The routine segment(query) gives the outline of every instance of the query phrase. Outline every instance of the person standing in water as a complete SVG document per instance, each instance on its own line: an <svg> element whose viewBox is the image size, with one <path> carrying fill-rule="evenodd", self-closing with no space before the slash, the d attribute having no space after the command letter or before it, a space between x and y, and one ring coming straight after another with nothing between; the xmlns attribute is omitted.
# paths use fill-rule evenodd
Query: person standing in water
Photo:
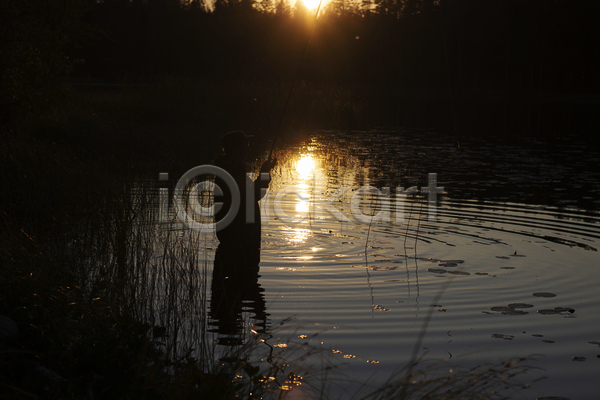
<svg viewBox="0 0 600 400"><path fill-rule="evenodd" d="M229 225L217 231L217 237L223 247L234 246L236 253L241 251L245 252L260 248L261 224L259 202L265 194L270 182L270 174L277 161L276 159L266 161L262 164L259 175L253 182L247 174L245 161L250 151L249 140L252 136L247 136L243 131L234 131L223 135L223 153L214 161L214 165L224 170L233 177L239 190L240 198L240 206L234 219ZM232 192L226 183L217 178L216 183L222 193L215 193L215 205L219 204L215 217L216 222L222 220L229 211L233 204ZM248 191L253 191L249 195Z"/></svg>
<svg viewBox="0 0 600 400"><path fill-rule="evenodd" d="M242 306L251 308L257 320L256 329L265 330L267 325L263 291L258 282L260 257L261 225L259 202L265 194L270 182L270 172L276 164L276 159L266 161L262 164L259 175L254 181L247 175L245 161L249 153L249 137L243 131L234 131L223 135L223 153L214 161L214 165L224 170L232 176L239 190L240 197L239 208L235 217L229 225L216 231L219 243L215 256L211 292L211 324L219 334L219 343L226 345L238 344L237 336L241 330L241 318ZM214 221L220 221L225 217L233 205L233 193L225 182L217 177L215 181L220 190L216 190L214 197L216 213Z"/></svg>

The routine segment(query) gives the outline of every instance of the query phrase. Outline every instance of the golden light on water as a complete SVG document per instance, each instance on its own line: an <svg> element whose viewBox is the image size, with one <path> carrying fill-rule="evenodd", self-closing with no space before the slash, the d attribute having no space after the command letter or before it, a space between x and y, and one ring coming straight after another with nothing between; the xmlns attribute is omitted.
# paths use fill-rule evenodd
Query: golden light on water
<svg viewBox="0 0 600 400"><path fill-rule="evenodd" d="M287 239L289 243L296 244L302 243L306 241L309 237L311 233L311 230L307 229L297 228L295 228L290 231L290 234Z"/></svg>
<svg viewBox="0 0 600 400"><path fill-rule="evenodd" d="M303 214L309 211L309 207L310 205L309 201L303 200L298 199L298 200L295 207L296 212Z"/></svg>
<svg viewBox="0 0 600 400"><path fill-rule="evenodd" d="M313 175L316 165L315 161L312 156L307 154L303 154L296 164L296 169L301 179L307 179Z"/></svg>

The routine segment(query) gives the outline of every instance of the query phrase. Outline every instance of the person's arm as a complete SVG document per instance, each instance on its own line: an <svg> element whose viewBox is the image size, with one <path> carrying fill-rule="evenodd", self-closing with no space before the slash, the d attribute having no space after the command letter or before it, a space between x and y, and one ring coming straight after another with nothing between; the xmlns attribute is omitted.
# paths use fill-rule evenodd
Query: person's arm
<svg viewBox="0 0 600 400"><path fill-rule="evenodd" d="M261 189L267 189L271 180L271 172L277 162L277 158L268 160L263 163L261 167L259 176L255 179L255 186L256 202L263 198L266 192ZM263 173L268 173L269 175L267 179L263 179Z"/></svg>

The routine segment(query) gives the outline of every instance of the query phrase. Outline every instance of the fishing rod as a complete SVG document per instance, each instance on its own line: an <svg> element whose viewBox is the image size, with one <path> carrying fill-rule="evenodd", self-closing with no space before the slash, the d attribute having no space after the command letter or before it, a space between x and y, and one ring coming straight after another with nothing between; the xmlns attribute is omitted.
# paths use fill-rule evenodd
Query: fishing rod
<svg viewBox="0 0 600 400"><path fill-rule="evenodd" d="M278 137L277 133L282 130L283 125L285 117L291 97L297 81L306 53L315 31L317 18L322 4L322 0L320 0L315 14L313 26L306 43L299 63L296 72L293 83L288 94L284 107L281 119L278 130L274 132L273 137L271 148L269 154L268 160L272 160L272 154Z"/></svg>

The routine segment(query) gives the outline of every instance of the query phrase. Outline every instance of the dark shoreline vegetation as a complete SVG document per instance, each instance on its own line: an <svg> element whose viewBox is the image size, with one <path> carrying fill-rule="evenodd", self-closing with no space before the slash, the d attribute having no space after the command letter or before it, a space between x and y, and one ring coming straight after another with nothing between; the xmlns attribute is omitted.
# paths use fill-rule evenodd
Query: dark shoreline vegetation
<svg viewBox="0 0 600 400"><path fill-rule="evenodd" d="M469 135L504 135L510 140L528 134L550 139L566 131L577 131L588 144L597 145L599 95L597 2L539 1L486 3L468 0L353 3L334 1L319 19L304 64L299 59L315 22L300 4L286 8L283 3L218 1L214 11L195 1L159 0L137 1L52 0L41 7L33 0L4 1L0 14L1 84L0 93L1 232L0 314L12 318L20 328L17 339L0 347L0 396L11 398L140 398L248 398L279 394L298 375L319 394L322 381L301 371L302 343L297 343L296 366L283 351L262 362L261 343L252 341L220 362L209 344L205 318L210 261L194 252L198 237L181 238L173 232L139 228L154 225L158 173L167 171L175 178L193 166L210 162L220 148L220 133L241 128L256 136L256 159L264 155L274 134L321 129L421 128L441 130L467 146ZM401 375L373 393L372 398L444 398L503 398L490 390L502 388L502 379L523 371L520 363L506 363L462 371L464 380L417 367L419 378ZM285 101L295 80L295 89L281 125ZM404 389L416 378L423 384Z"/></svg>

